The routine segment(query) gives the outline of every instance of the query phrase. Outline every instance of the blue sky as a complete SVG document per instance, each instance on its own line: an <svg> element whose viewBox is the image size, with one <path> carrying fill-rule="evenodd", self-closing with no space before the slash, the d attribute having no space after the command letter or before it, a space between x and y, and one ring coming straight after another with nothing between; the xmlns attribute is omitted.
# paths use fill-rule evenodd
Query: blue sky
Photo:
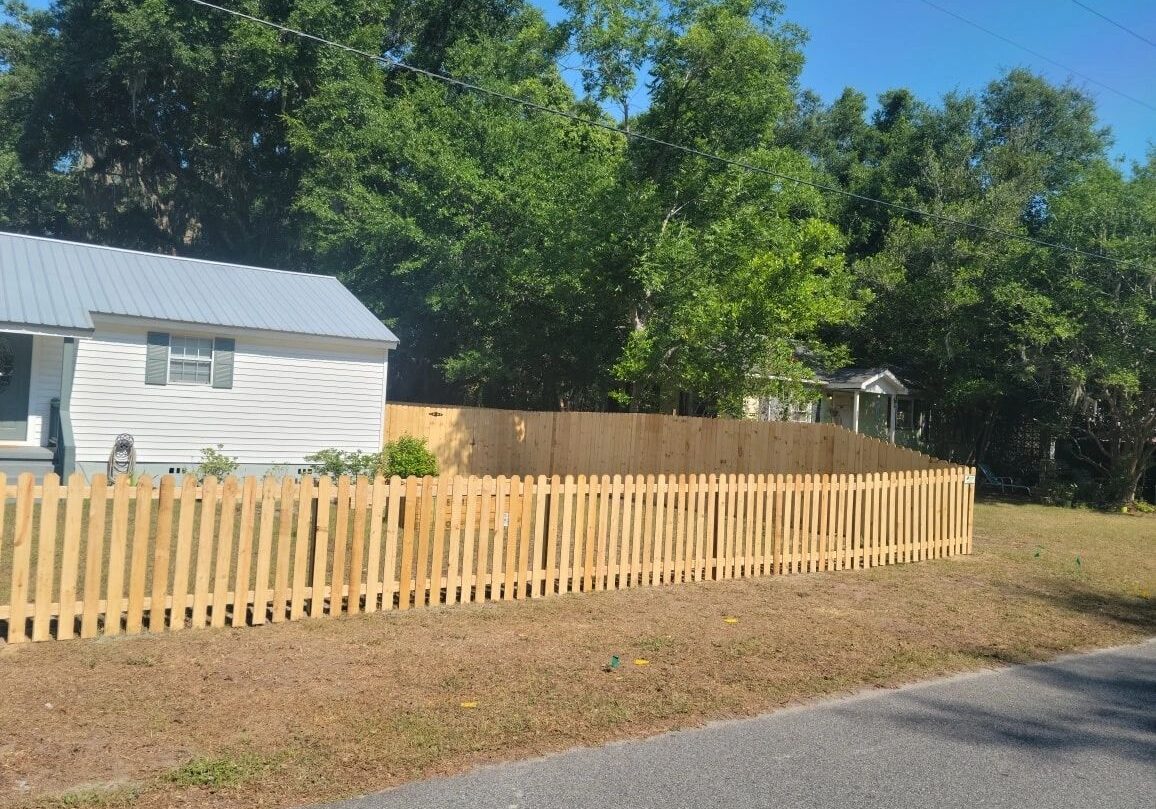
<svg viewBox="0 0 1156 809"><path fill-rule="evenodd" d="M802 83L830 102L850 85L873 98L886 89L905 86L924 99L936 100L950 90L978 90L1007 68L1026 66L1058 83L1070 79L1096 99L1101 122L1111 127L1115 140L1114 154L1130 160L1143 161L1150 141L1156 141L1156 112L1086 81L972 27L918 0L786 0L786 18L810 31ZM1094 79L1156 107L1156 49L1067 0L934 0L935 3ZM1152 0L1081 0L1089 6L1156 42L1156 3ZM552 0L536 0L551 21L561 18L558 5Z"/></svg>
<svg viewBox="0 0 1156 809"><path fill-rule="evenodd" d="M802 83L829 102L850 85L872 97L889 88L908 87L923 99L936 100L949 90L978 90L1008 67L1025 66L1059 83L1070 78L1096 99L1100 120L1112 129L1115 140L1114 154L1127 160L1144 161L1150 143L1156 142L1156 112L1085 80L968 25L918 0L787 0L786 18L810 31ZM940 5L1095 80L1156 107L1156 49L1067 0L933 0ZM1156 42L1156 0L1081 0L1086 4ZM562 15L555 0L534 0L554 22ZM34 6L47 6L49 0L31 0ZM576 72L566 74L577 84Z"/></svg>

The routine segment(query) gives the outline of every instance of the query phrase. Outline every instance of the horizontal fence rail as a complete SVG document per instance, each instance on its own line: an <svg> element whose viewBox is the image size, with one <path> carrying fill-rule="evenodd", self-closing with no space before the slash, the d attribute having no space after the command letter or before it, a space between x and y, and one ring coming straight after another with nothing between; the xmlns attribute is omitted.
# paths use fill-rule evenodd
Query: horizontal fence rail
<svg viewBox="0 0 1156 809"><path fill-rule="evenodd" d="M10 643L282 622L301 618L481 601L539 598L567 593L895 565L971 552L974 472L962 467L929 470L867 474L488 477L302 479L150 479L70 477L65 487L51 474L38 486L29 473L13 485L0 473L0 635Z"/></svg>
<svg viewBox="0 0 1156 809"><path fill-rule="evenodd" d="M952 464L900 446L852 432L836 425L629 413L585 412L545 412L391 403L384 408L387 441L410 435L426 439L443 475L543 474L654 474L861 473L950 468Z"/></svg>

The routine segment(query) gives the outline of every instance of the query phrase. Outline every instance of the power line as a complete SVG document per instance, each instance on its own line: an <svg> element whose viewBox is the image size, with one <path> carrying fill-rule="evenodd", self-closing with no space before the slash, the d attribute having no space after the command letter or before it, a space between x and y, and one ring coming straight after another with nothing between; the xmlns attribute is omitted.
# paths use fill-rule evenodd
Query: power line
<svg viewBox="0 0 1156 809"><path fill-rule="evenodd" d="M1015 41L953 11L928 0L920 0L926 5L933 8L1010 45L1047 62L1069 73L1150 110L1156 113L1156 106L1095 79Z"/></svg>
<svg viewBox="0 0 1156 809"><path fill-rule="evenodd" d="M1145 43L1156 48L1156 41L1153 40L1141 34L1095 9L1078 0L1071 0L1074 4L1082 8Z"/></svg>
<svg viewBox="0 0 1156 809"><path fill-rule="evenodd" d="M689 154L784 181L915 215L922 218L1082 256L1101 260L1121 266L1140 268L1139 264L1114 257L942 215L905 205L860 194L813 181L779 173L756 165L706 152L696 148L674 143L633 131L625 130L616 125L583 116L468 82L430 70L410 65L392 57L376 54L203 0L190 0L192 3L304 39L335 48L387 66L407 71L460 88L492 97L533 110L557 116L588 126L605 130L636 140Z"/></svg>

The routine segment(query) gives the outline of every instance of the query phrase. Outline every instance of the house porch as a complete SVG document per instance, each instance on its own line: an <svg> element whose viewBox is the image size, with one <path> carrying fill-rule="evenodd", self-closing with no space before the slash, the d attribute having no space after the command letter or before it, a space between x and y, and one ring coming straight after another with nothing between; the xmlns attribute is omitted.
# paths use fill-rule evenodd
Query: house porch
<svg viewBox="0 0 1156 809"><path fill-rule="evenodd" d="M13 330L0 330L0 471L9 476L31 471L39 477L50 471L69 472L67 397L70 393L71 371L66 372L66 365L75 361L75 337Z"/></svg>

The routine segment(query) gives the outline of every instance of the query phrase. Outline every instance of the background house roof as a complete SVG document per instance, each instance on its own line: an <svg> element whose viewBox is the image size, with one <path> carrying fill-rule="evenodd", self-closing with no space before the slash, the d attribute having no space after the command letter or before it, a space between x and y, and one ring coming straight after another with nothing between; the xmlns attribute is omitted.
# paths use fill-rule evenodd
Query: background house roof
<svg viewBox="0 0 1156 809"><path fill-rule="evenodd" d="M831 389L859 390L865 389L881 378L886 378L892 387L896 388L898 393L902 395L908 392L907 388L899 378L889 369L885 367L866 368L858 367L847 367L828 373L816 373L817 379Z"/></svg>
<svg viewBox="0 0 1156 809"><path fill-rule="evenodd" d="M68 333L86 334L93 330L92 315L98 314L372 341L396 344L398 338L335 277L283 271L170 256L0 232L0 326L50 329Z"/></svg>

